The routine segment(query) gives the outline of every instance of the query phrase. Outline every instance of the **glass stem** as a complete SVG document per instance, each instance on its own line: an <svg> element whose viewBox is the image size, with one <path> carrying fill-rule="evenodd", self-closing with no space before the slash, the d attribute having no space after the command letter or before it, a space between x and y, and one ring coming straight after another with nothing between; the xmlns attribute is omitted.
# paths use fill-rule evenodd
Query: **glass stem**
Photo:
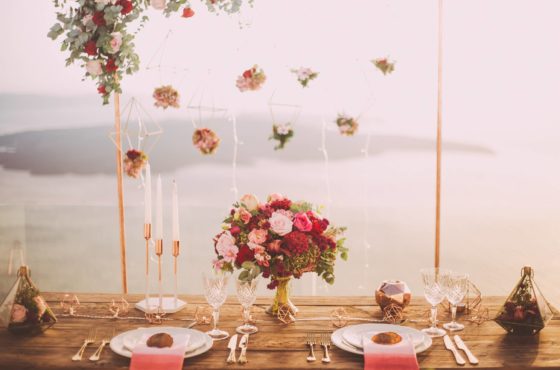
<svg viewBox="0 0 560 370"><path fill-rule="evenodd" d="M431 326L434 330L437 326L437 306L432 306L431 309L431 320L432 324Z"/></svg>
<svg viewBox="0 0 560 370"><path fill-rule="evenodd" d="M214 309L212 314L213 320L213 331L215 331L217 330L217 326L219 319L219 309Z"/></svg>
<svg viewBox="0 0 560 370"><path fill-rule="evenodd" d="M249 325L250 312L250 308L246 307L244 307L243 310L243 316L244 324L245 326Z"/></svg>
<svg viewBox="0 0 560 370"><path fill-rule="evenodd" d="M451 309L452 311L452 324L455 324L456 320L457 305L453 304Z"/></svg>

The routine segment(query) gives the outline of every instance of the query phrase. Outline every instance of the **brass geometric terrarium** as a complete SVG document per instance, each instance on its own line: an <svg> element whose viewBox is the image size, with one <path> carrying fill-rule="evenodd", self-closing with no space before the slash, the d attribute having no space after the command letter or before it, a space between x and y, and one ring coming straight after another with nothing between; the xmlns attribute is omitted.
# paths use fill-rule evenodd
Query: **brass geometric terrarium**
<svg viewBox="0 0 560 370"><path fill-rule="evenodd" d="M516 286L508 297L505 303L499 311L495 321L509 333L517 335L534 335L544 328L553 315L552 309L549 303L543 296L533 278L534 272L531 267L526 266L522 269L521 278Z"/></svg>
<svg viewBox="0 0 560 370"><path fill-rule="evenodd" d="M10 332L17 334L37 334L44 331L54 324L57 320L54 314L40 294L39 291L30 278L29 268L26 266L21 266L19 270L17 279L0 306L0 326L7 327Z"/></svg>

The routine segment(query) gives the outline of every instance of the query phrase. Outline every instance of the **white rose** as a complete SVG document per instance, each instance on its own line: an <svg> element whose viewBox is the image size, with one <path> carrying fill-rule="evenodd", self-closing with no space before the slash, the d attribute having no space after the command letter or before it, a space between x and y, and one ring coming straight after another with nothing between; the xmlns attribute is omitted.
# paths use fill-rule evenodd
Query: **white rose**
<svg viewBox="0 0 560 370"><path fill-rule="evenodd" d="M292 222L290 218L283 214L278 212L274 212L269 220L271 230L278 234L278 235L283 236L291 232L292 230Z"/></svg>
<svg viewBox="0 0 560 370"><path fill-rule="evenodd" d="M112 40L110 41L111 53L115 53L119 51L122 44L122 34L119 32L113 32L112 34L111 32Z"/></svg>
<svg viewBox="0 0 560 370"><path fill-rule="evenodd" d="M157 10L161 10L165 9L166 5L166 0L150 0L150 4L153 8Z"/></svg>
<svg viewBox="0 0 560 370"><path fill-rule="evenodd" d="M91 60L86 63L86 69L89 74L93 76L97 76L101 74L102 74L102 69L101 62L98 60Z"/></svg>
<svg viewBox="0 0 560 370"><path fill-rule="evenodd" d="M246 194L240 199L241 203L247 210L252 211L257 210L259 204L258 200L256 196L251 194Z"/></svg>

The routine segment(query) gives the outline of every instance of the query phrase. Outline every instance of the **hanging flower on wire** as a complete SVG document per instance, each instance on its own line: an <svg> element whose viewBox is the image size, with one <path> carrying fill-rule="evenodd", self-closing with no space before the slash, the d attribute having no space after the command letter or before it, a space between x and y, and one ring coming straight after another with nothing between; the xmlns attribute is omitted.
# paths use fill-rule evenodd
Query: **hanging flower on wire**
<svg viewBox="0 0 560 370"><path fill-rule="evenodd" d="M273 148L276 150L283 149L286 144L294 135L294 130L289 122L282 124L273 124L273 132L269 139L270 140L275 140L279 143Z"/></svg>
<svg viewBox="0 0 560 370"><path fill-rule="evenodd" d="M255 91L260 89L266 80L266 76L263 70L256 65L253 66L253 67L245 71L244 71L242 75L237 78L236 84L237 88L242 92L249 91Z"/></svg>
<svg viewBox="0 0 560 370"><path fill-rule="evenodd" d="M389 61L389 59L387 58L379 58L371 61L375 66L376 67L385 75L392 73L394 70L395 61Z"/></svg>
<svg viewBox="0 0 560 370"><path fill-rule="evenodd" d="M189 18L195 15L195 13L192 9L191 7L187 7L183 9L182 17L185 18Z"/></svg>
<svg viewBox="0 0 560 370"><path fill-rule="evenodd" d="M301 67L298 69L292 69L291 72L295 74L296 74L298 81L303 87L307 87L309 82L314 79L317 78L319 73L312 70L309 68Z"/></svg>
<svg viewBox="0 0 560 370"><path fill-rule="evenodd" d="M153 97L155 101L154 105L157 107L161 107L166 110L169 107L179 108L179 93L170 85L166 86L162 86L158 88L154 89Z"/></svg>
<svg viewBox="0 0 560 370"><path fill-rule="evenodd" d="M344 136L352 136L357 132L359 124L358 123L357 119L353 118L344 114L339 114L336 120L336 123L339 129L340 134Z"/></svg>
<svg viewBox="0 0 560 370"><path fill-rule="evenodd" d="M199 128L194 131L192 139L194 146L199 149L201 153L205 155L212 154L216 151L220 143L220 139L216 133L212 130L208 128Z"/></svg>
<svg viewBox="0 0 560 370"><path fill-rule="evenodd" d="M142 170L145 166L148 160L148 156L143 152L144 151L133 149L128 150L124 159L124 171L129 177L134 178L138 178Z"/></svg>

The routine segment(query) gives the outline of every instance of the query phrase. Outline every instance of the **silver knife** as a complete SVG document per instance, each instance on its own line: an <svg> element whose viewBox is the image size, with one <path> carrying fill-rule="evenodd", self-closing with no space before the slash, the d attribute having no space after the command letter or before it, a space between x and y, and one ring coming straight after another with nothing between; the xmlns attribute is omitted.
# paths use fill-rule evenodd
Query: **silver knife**
<svg viewBox="0 0 560 370"><path fill-rule="evenodd" d="M247 349L248 342L249 338L249 334L244 334L241 338L239 345L240 350L241 348L241 353L239 357L239 361L237 361L241 364L243 364L247 363L246 353Z"/></svg>
<svg viewBox="0 0 560 370"><path fill-rule="evenodd" d="M454 338L456 344L458 348L464 351L467 356L470 363L472 364L476 364L480 363L476 356L473 355L461 338L457 335L455 335Z"/></svg>
<svg viewBox="0 0 560 370"><path fill-rule="evenodd" d="M452 352L455 358L456 363L460 365L465 365L466 363L463 357L462 357L453 343L451 339L447 334L443 338L446 349Z"/></svg>
<svg viewBox="0 0 560 370"><path fill-rule="evenodd" d="M230 338L227 348L231 350L230 351L229 355L226 361L228 363L235 363L236 361L235 351L237 347L237 341L238 335L236 334Z"/></svg>

